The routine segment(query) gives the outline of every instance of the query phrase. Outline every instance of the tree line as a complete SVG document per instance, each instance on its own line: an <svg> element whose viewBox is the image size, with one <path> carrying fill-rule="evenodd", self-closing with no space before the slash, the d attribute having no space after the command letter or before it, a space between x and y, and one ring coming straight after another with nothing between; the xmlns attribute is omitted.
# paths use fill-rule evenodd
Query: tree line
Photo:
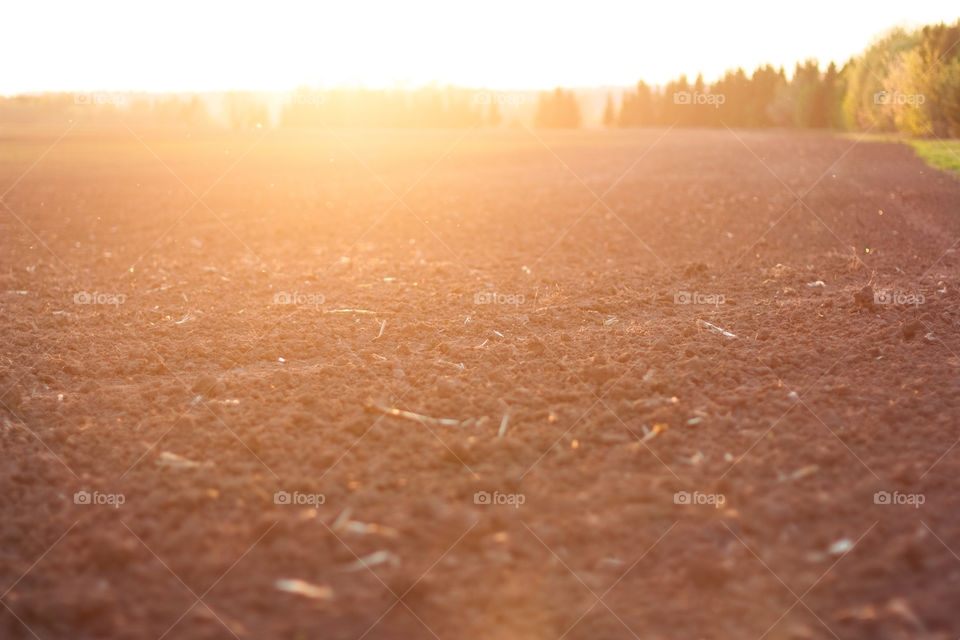
<svg viewBox="0 0 960 640"><path fill-rule="evenodd" d="M608 127L666 126L713 127L780 127L905 133L912 136L960 137L960 19L954 24L937 24L915 29L895 28L876 40L869 48L840 67L831 62L824 68L814 59L798 62L788 75L784 67L760 66L749 73L739 68L708 84L700 74L691 83L685 75L657 87L640 80L617 99L608 93L601 123ZM49 94L0 97L0 124L80 117L87 121L118 121L165 126L226 126L242 130L269 126L306 127L462 128L507 126L530 122L542 128L578 128L585 122L576 91L562 88L537 93L503 92L432 85L414 89L378 89L346 88L319 90L303 87L287 93L231 92L220 94L157 95L126 93Z"/></svg>
<svg viewBox="0 0 960 640"><path fill-rule="evenodd" d="M864 53L851 59L840 70L832 61L823 71L813 58L797 64L789 80L784 69L764 65L747 74L742 68L730 71L708 86L700 74L692 84L683 76L660 87L652 87L641 81L623 95L619 106L608 93L602 124L609 127L672 126L786 127L861 131L896 132L917 136L960 137L960 20L955 24L930 25L914 30L894 29L873 43ZM564 126L578 126L572 118Z"/></svg>
<svg viewBox="0 0 960 640"><path fill-rule="evenodd" d="M608 94L603 119L604 126L696 126L842 128L841 101L844 94L840 74L833 62L823 72L815 59L796 64L792 77L788 79L784 69L763 65L748 75L743 69L726 72L723 77L708 86L700 74L691 84L685 75L660 87L652 87L641 81L632 89L624 93L618 109L614 104L612 96Z"/></svg>

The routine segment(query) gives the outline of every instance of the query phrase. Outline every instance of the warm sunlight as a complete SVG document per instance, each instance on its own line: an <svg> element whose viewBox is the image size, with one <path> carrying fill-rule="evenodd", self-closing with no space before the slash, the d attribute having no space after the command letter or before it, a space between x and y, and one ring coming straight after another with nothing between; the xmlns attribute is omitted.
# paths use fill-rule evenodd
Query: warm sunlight
<svg viewBox="0 0 960 640"><path fill-rule="evenodd" d="M752 68L763 63L788 66L809 57L841 63L868 44L880 32L899 23L922 24L955 18L956 1L855 3L822 0L784 5L761 0L738 2L625 2L614 0L586 3L493 1L464 3L429 0L409 2L202 2L174 0L144 13L138 4L117 0L89 3L64 1L10 3L1 10L7 30L0 42L0 55L6 62L0 82L0 93L61 89L170 91L242 89L287 89L297 86L417 86L435 81L463 86L534 89L567 86L630 85L641 77L656 84L682 74L717 77L730 67Z"/></svg>
<svg viewBox="0 0 960 640"><path fill-rule="evenodd" d="M960 640L960 5L957 0L878 2L479 1L301 2L7 0L0 14L0 640Z"/></svg>

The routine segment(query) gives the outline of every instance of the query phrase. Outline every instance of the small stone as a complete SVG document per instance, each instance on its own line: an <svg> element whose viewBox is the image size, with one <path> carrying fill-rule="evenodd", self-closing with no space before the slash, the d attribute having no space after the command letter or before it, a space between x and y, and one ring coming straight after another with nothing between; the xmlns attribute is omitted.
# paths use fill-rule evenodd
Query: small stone
<svg viewBox="0 0 960 640"><path fill-rule="evenodd" d="M871 310L874 310L874 293L871 285L866 285L853 295L855 305L860 308Z"/></svg>
<svg viewBox="0 0 960 640"><path fill-rule="evenodd" d="M828 550L830 554L836 555L843 554L849 551L853 548L854 544L849 538L843 538L832 544Z"/></svg>

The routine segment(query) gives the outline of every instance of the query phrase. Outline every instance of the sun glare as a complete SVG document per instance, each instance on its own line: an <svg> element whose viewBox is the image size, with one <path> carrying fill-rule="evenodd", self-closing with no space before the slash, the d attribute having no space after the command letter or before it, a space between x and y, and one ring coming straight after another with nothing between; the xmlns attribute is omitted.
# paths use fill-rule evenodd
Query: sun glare
<svg viewBox="0 0 960 640"><path fill-rule="evenodd" d="M0 0L0 640L960 640L960 147L960 22L957 1L511 1L383 0L379 2Z"/></svg>
<svg viewBox="0 0 960 640"><path fill-rule="evenodd" d="M106 90L189 91L241 89L280 90L301 86L418 86L433 82L473 87L540 89L561 86L631 85L641 78L653 83L701 71L709 80L736 66L751 68L766 62L791 67L795 61L811 57L841 63L868 44L876 34L899 22L934 22L954 18L954 2L903 3L875 2L867 10L855 3L816 2L783 6L757 0L735 3L596 2L592 3L520 2L453 3L430 0L413 2L299 3L280 2L268 5L225 2L196 3L179 0L159 6L145 19L135 4L113 1L98 3L51 2L10 4L3 10L8 28L0 45L4 59L22 61L5 66L0 93L46 90Z"/></svg>

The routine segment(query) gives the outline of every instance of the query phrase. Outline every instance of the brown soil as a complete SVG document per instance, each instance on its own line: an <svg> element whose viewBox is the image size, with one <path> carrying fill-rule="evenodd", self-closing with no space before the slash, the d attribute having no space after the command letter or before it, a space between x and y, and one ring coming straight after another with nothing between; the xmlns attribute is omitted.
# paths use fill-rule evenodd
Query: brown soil
<svg viewBox="0 0 960 640"><path fill-rule="evenodd" d="M960 235L960 181L926 167L907 147L806 134L663 130L583 133L338 132L205 135L77 125L51 149L61 131L0 130L0 248L0 448L0 638L537 638L955 638L960 632L960 517L958 512L960 357L957 239ZM322 505L275 503L277 491L324 496ZM924 504L876 504L878 491L918 496ZM76 504L78 490L99 501L121 493L124 504ZM306 595L277 588L285 578L315 585ZM482 490L522 504L476 504ZM677 491L724 504L678 504ZM382 413L393 407L450 423Z"/></svg>

